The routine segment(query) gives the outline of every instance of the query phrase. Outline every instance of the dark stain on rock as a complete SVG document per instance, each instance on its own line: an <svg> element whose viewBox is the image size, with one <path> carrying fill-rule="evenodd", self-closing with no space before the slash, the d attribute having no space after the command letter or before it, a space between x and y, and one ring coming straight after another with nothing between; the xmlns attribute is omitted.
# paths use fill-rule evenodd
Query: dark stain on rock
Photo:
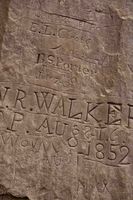
<svg viewBox="0 0 133 200"><path fill-rule="evenodd" d="M0 0L0 61L1 59L1 52L2 46L3 38L5 31L6 24L8 20L8 14L9 8L10 0Z"/></svg>
<svg viewBox="0 0 133 200"><path fill-rule="evenodd" d="M16 197L10 194L2 194L4 195L0 195L0 200L30 200L26 197Z"/></svg>

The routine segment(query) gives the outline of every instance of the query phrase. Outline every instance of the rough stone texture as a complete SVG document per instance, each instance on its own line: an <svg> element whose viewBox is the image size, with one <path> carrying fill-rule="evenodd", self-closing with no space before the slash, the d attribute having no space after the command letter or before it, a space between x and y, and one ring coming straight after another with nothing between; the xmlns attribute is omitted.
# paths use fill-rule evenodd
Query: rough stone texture
<svg viewBox="0 0 133 200"><path fill-rule="evenodd" d="M0 0L0 200L77 200L133 200L133 0L11 0Z"/></svg>

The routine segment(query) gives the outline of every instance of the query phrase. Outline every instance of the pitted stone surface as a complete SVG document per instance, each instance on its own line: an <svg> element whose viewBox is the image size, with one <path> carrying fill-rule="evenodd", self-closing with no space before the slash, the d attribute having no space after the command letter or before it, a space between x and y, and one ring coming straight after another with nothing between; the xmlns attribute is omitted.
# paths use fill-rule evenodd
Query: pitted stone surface
<svg viewBox="0 0 133 200"><path fill-rule="evenodd" d="M110 200L133 200L133 78L133 0L70 0L0 0L0 200L10 199L15 200Z"/></svg>

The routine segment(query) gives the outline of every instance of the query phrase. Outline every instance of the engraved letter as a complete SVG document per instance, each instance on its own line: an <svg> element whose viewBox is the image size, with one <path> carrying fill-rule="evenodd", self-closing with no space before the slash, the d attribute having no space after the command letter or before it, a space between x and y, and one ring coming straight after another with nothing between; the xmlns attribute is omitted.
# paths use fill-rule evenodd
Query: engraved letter
<svg viewBox="0 0 133 200"><path fill-rule="evenodd" d="M128 128L131 128L131 120L133 120L133 115L131 115L132 111L133 105L128 104L129 108L128 115Z"/></svg>
<svg viewBox="0 0 133 200"><path fill-rule="evenodd" d="M69 116L69 118L80 119L82 118L82 112L76 113L77 114L72 114L73 106L74 103L72 102L76 101L76 99L70 98L68 99L71 101L70 106L68 118Z"/></svg>
<svg viewBox="0 0 133 200"><path fill-rule="evenodd" d="M49 122L47 118L47 116L42 123L39 127L39 128L36 129L36 131L41 132L41 130L42 126L43 128L47 129L47 133L45 134L54 134L50 131L50 127Z"/></svg>
<svg viewBox="0 0 133 200"><path fill-rule="evenodd" d="M30 31L35 32L39 31L38 30L38 24L34 22L32 22L32 24L30 28Z"/></svg>
<svg viewBox="0 0 133 200"><path fill-rule="evenodd" d="M64 105L64 100L62 96L58 101L57 105L55 107L53 113L52 111L53 114L58 113L60 113L61 112L63 116L65 116L64 112L65 114Z"/></svg>
<svg viewBox="0 0 133 200"><path fill-rule="evenodd" d="M87 108L86 121L88 121L88 115L90 115L98 124L101 120L96 118L96 116L93 116L95 115L91 113L95 110L96 110L97 107L103 103L98 103L94 106L92 108L91 104L93 104L91 102L87 102L88 104ZM90 107L91 107L91 108L90 109Z"/></svg>
<svg viewBox="0 0 133 200"><path fill-rule="evenodd" d="M41 108L42 110L44 103L48 113L50 108L50 107L53 101L55 94L53 94L49 95L49 92L41 92L42 95L41 95L43 98L42 102L40 102L40 98L39 97L38 92L34 92L36 97L37 103L40 110ZM48 97L48 101L46 100ZM49 97L50 96L52 97Z"/></svg>
<svg viewBox="0 0 133 200"><path fill-rule="evenodd" d="M38 53L37 58L37 63L43 63L45 60L45 54L43 53Z"/></svg>
<svg viewBox="0 0 133 200"><path fill-rule="evenodd" d="M19 101L22 108L25 109L26 108L23 104L23 100L26 96L26 92L22 90L18 89L17 95L16 98L14 107L16 107L18 101Z"/></svg>
<svg viewBox="0 0 133 200"><path fill-rule="evenodd" d="M0 100L3 101L4 101L8 91L10 88L9 87L5 87L6 90L5 91L2 97L1 90L0 93Z"/></svg>
<svg viewBox="0 0 133 200"><path fill-rule="evenodd" d="M107 124L110 125L120 125L121 123L121 116L122 108L122 104L112 103L109 102L108 105L108 111Z"/></svg>
<svg viewBox="0 0 133 200"><path fill-rule="evenodd" d="M67 123L61 123L61 121L56 121L56 125L55 132L57 135L64 135L66 129L68 125Z"/></svg>
<svg viewBox="0 0 133 200"><path fill-rule="evenodd" d="M17 130L13 129L15 124L15 122L22 122L24 118L24 115L21 113L15 112L13 118L11 125L11 127L10 128L6 128L11 131L15 131Z"/></svg>

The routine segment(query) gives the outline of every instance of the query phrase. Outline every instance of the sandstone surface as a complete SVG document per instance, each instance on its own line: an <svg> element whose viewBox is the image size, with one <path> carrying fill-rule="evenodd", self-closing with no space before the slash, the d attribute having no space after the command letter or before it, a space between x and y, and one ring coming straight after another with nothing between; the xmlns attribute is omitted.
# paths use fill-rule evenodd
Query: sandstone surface
<svg viewBox="0 0 133 200"><path fill-rule="evenodd" d="M122 200L133 200L133 0L11 0L0 0L0 200Z"/></svg>

